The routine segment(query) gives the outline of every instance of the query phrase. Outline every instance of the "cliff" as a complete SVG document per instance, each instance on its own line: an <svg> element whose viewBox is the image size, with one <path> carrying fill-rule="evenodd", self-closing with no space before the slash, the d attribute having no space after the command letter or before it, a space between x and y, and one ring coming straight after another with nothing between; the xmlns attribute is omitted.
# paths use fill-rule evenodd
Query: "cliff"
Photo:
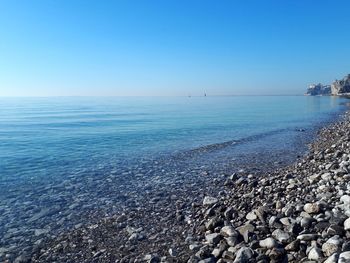
<svg viewBox="0 0 350 263"><path fill-rule="evenodd" d="M320 83L318 84L314 84L310 85L306 93L306 95L316 96L317 95L331 95L331 86L327 85L323 85Z"/></svg>
<svg viewBox="0 0 350 263"><path fill-rule="evenodd" d="M316 96L321 95L330 95L337 96L350 95L350 74L346 75L342 80L338 80L334 81L331 85L322 85L321 83L317 84L314 84L310 85L305 94L306 95Z"/></svg>
<svg viewBox="0 0 350 263"><path fill-rule="evenodd" d="M332 83L331 88L331 94L334 95L346 95L350 94L350 74L349 74L341 80L337 80Z"/></svg>

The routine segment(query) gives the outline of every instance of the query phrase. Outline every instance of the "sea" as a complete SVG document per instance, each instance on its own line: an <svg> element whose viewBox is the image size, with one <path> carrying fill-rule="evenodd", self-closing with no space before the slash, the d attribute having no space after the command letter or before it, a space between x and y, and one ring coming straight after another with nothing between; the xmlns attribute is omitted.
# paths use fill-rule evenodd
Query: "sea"
<svg viewBox="0 0 350 263"><path fill-rule="evenodd" d="M187 177L194 185L201 180L199 175L208 174L213 177L244 170L259 173L284 165L290 164L307 152L307 144L311 142L321 127L337 120L346 109L347 99L337 97L286 96L208 96L204 97L70 97L30 98L0 98L0 251L4 254L27 249L45 235L52 235L78 227L91 219L84 220L84 214L99 210L99 216L113 215L133 204L134 197L150 190L153 185L167 185L186 184Z"/></svg>

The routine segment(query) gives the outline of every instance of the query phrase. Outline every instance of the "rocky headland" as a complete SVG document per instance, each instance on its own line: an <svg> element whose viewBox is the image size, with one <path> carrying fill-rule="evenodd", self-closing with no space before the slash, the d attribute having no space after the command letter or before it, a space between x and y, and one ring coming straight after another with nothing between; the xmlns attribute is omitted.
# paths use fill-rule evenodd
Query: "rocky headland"
<svg viewBox="0 0 350 263"><path fill-rule="evenodd" d="M349 95L350 93L350 74L349 74L341 80L337 80L332 83L331 87L331 91L332 95L337 95L342 94Z"/></svg>
<svg viewBox="0 0 350 263"><path fill-rule="evenodd" d="M331 263L350 262L350 114L346 113L342 120L321 130L316 141L311 144L309 153L292 165L264 174L254 174L243 171L226 175L216 181L222 180L221 191L214 195L201 189L204 193L200 199L193 197L193 202L177 202L175 206L163 204L168 216L164 218L151 211L141 214L136 211L106 218L94 224L64 234L38 248L31 258L32 262L199 262L322 262ZM154 226L155 232L149 235L145 229L146 224ZM134 217L144 218L143 224L137 225L133 222Z"/></svg>
<svg viewBox="0 0 350 263"><path fill-rule="evenodd" d="M311 84L307 90L306 95L317 96L323 95L342 96L346 96L350 94L350 74L346 75L342 80L336 80L330 85L324 85L320 83L318 84Z"/></svg>
<svg viewBox="0 0 350 263"><path fill-rule="evenodd" d="M314 84L310 85L308 89L307 90L306 95L316 96L321 95L331 95L331 86L329 85L324 85L320 83L318 84Z"/></svg>

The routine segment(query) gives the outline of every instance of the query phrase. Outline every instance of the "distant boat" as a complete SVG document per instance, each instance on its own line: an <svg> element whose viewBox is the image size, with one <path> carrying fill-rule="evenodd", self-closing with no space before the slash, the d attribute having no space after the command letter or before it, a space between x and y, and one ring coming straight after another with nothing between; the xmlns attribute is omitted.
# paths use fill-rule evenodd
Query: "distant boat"
<svg viewBox="0 0 350 263"><path fill-rule="evenodd" d="M205 98L207 96L205 92L204 95Z"/></svg>

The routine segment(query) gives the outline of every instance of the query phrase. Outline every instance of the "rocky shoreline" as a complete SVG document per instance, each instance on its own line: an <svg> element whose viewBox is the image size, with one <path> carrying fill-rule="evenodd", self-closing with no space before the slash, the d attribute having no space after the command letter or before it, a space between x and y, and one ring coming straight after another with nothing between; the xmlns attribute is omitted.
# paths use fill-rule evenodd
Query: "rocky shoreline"
<svg viewBox="0 0 350 263"><path fill-rule="evenodd" d="M87 226L80 226L76 229L37 245L30 257L17 257L14 262L240 262L347 262L350 258L350 218L350 186L348 186L350 163L350 114L346 113L342 120L321 130L318 138L310 147L310 152L293 165L264 174L255 174L242 171L232 174L226 174L214 179L213 184L203 188L198 185L198 192L191 192L196 186L195 181L183 196L177 196L178 190L174 182L173 191L153 196L143 208L130 209L122 214L105 218ZM1 255L7 251L0 251Z"/></svg>
<svg viewBox="0 0 350 263"><path fill-rule="evenodd" d="M234 190L228 195L222 198L207 197L203 202L203 207L197 211L198 217L204 220L197 226L196 237L199 241L189 261L190 262L243 262L350 262L350 186L349 182L350 154L350 116L348 112L342 121L321 130L319 139L311 145L309 154L304 158L291 166L268 175L257 178L247 176L233 175L234 181L232 182Z"/></svg>

